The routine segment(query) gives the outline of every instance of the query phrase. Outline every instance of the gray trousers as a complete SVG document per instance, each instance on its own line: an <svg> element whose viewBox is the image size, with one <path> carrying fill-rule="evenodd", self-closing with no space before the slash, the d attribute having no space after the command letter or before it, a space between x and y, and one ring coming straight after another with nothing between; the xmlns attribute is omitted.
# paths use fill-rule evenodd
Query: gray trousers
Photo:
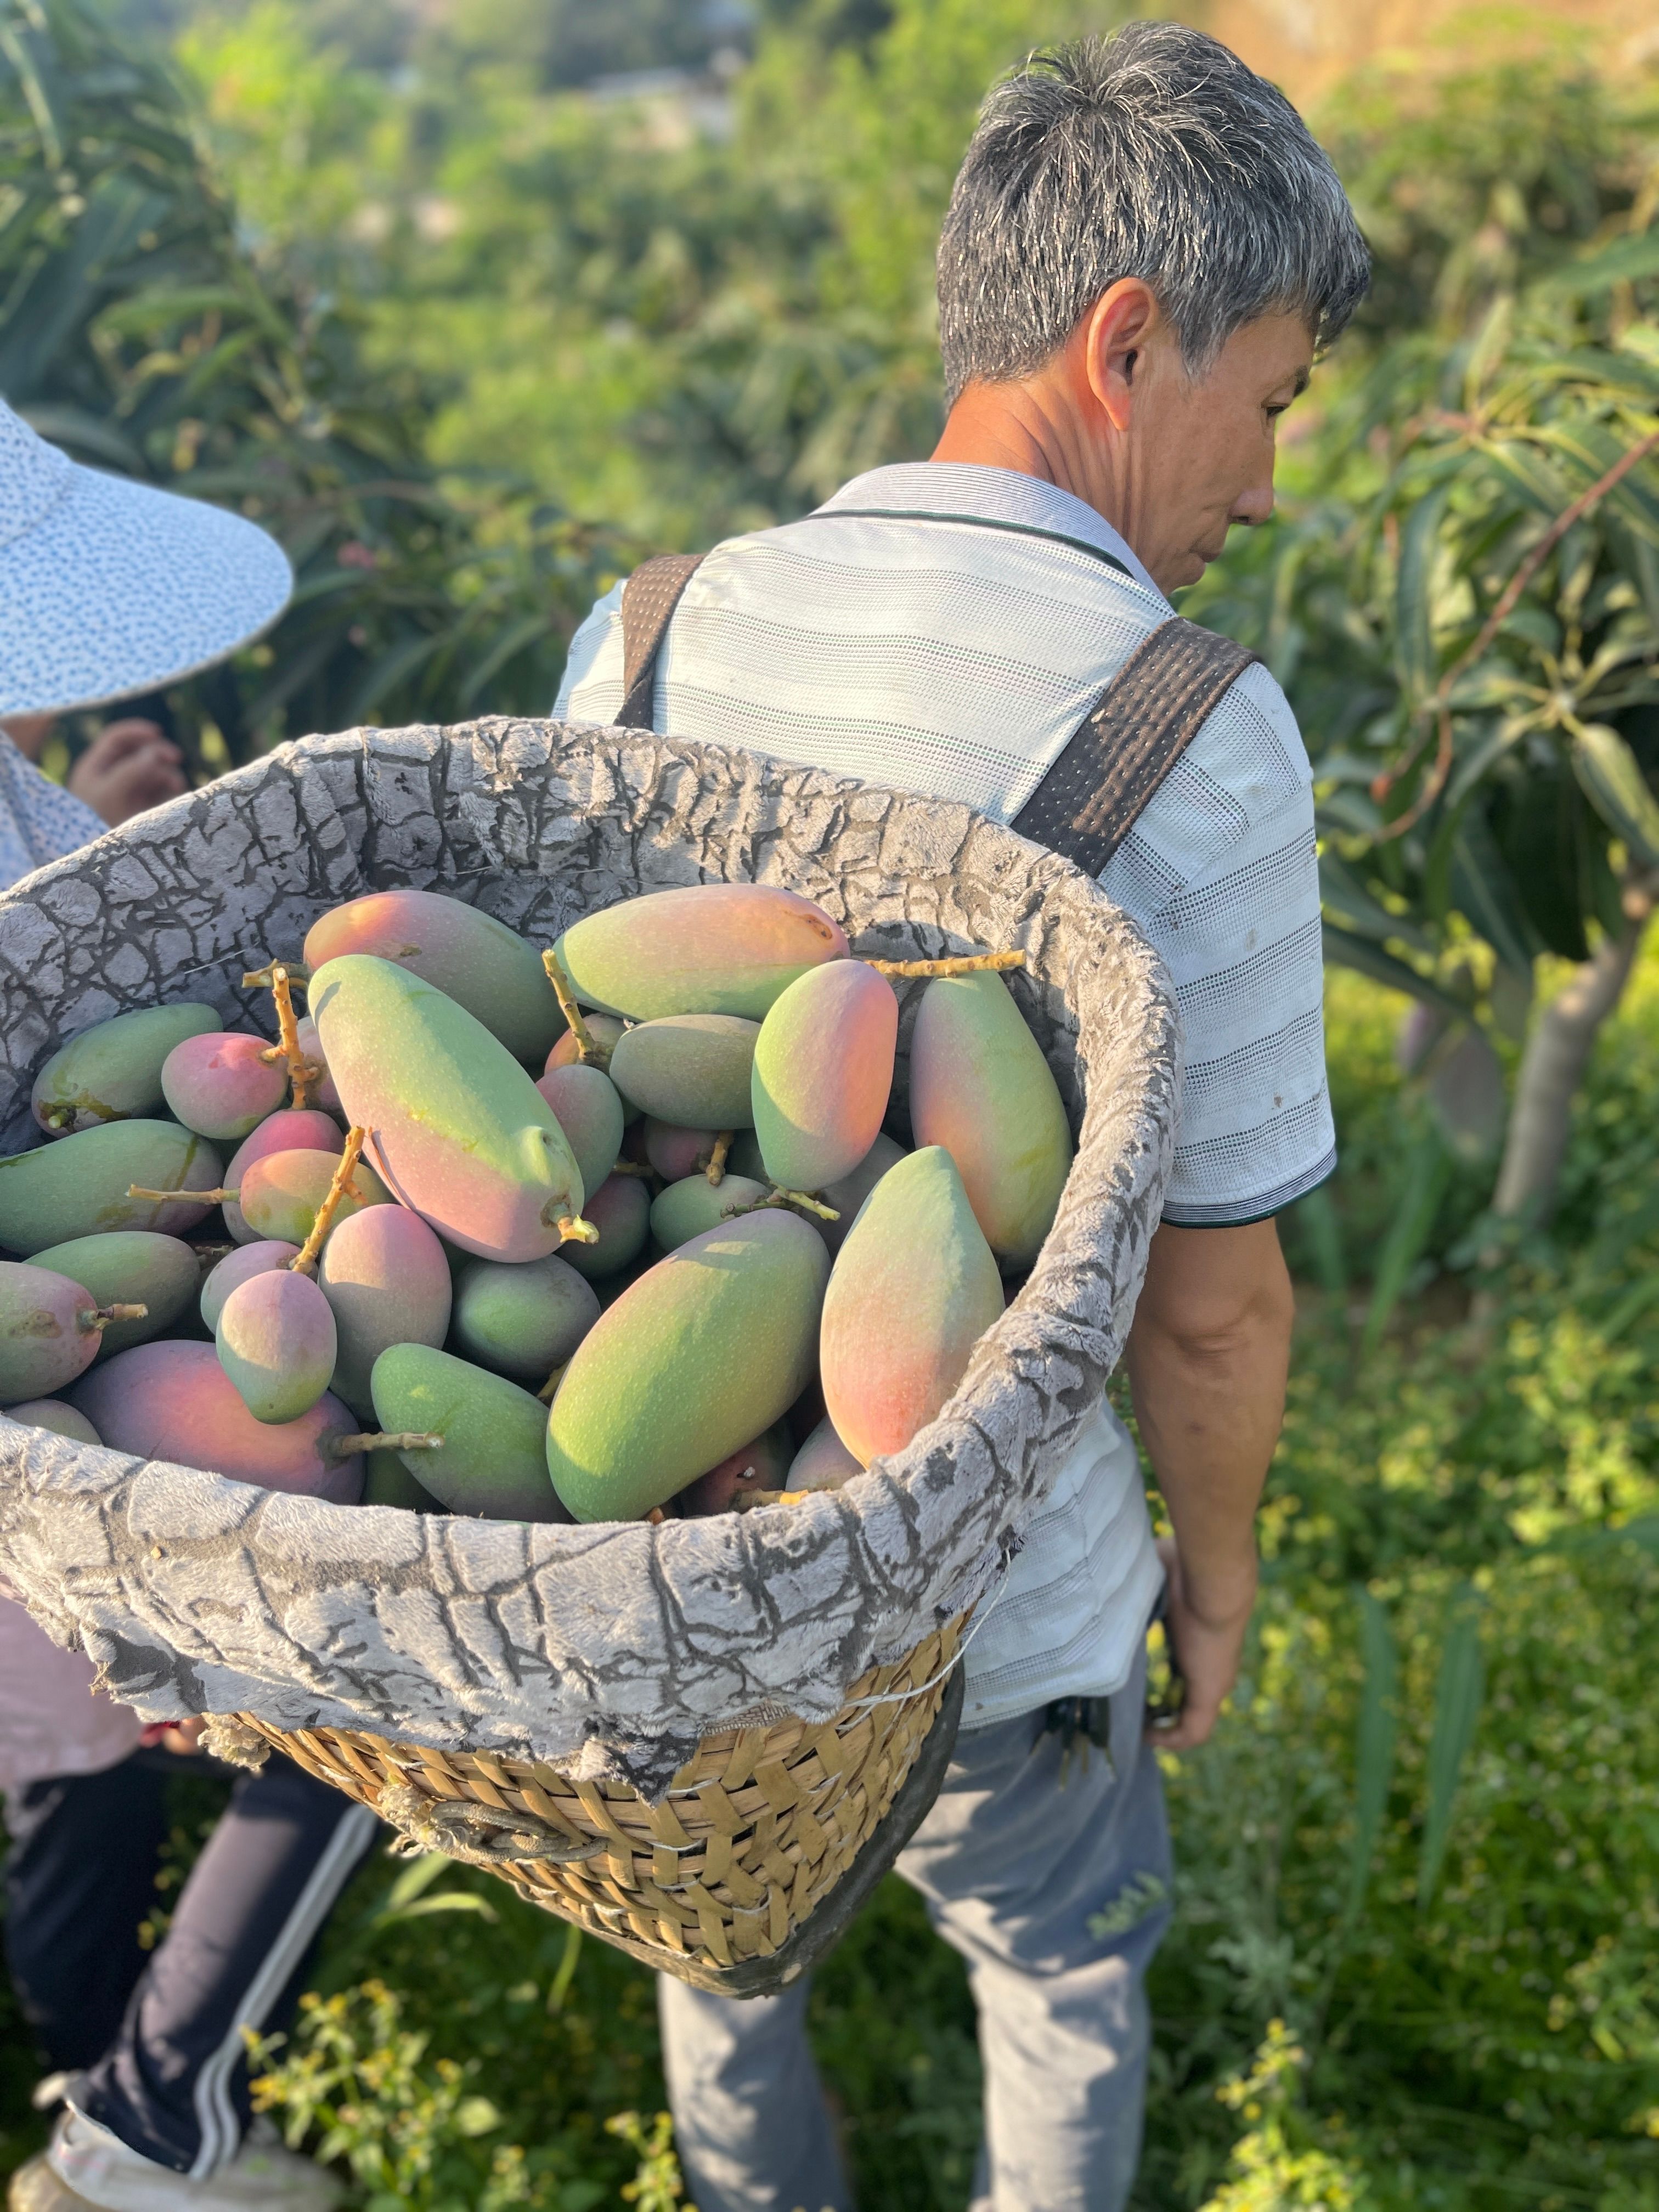
<svg viewBox="0 0 1659 2212"><path fill-rule="evenodd" d="M1112 1703L1110 1762L1096 1749L1061 1780L1061 1747L1037 1712L960 1736L939 1799L897 1866L926 1899L935 1929L966 1959L977 2007L984 2076L984 2133L971 2212L1121 2212L1139 2161L1150 2031L1144 1977L1167 1923L1170 1865L1159 1771L1142 1742L1145 1662ZM658 1994L665 2065L688 2193L701 2212L852 2212L853 2201L806 2034L807 1977L777 1997L739 2001L702 1993L662 1976ZM1089 1919L1104 1913L1109 1933L1090 1932Z"/></svg>

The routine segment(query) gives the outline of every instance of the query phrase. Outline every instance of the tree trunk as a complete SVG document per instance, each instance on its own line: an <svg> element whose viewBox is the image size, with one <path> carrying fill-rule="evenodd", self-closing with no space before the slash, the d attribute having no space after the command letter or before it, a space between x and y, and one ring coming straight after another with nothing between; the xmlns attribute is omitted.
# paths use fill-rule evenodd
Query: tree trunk
<svg viewBox="0 0 1659 2212"><path fill-rule="evenodd" d="M1492 1206L1497 1218L1534 1224L1548 1218L1570 1134L1572 1104L1600 1028L1616 1007L1628 980L1647 921L1645 901L1617 936L1605 937L1591 958L1578 966L1561 992L1539 1013L1523 1054Z"/></svg>

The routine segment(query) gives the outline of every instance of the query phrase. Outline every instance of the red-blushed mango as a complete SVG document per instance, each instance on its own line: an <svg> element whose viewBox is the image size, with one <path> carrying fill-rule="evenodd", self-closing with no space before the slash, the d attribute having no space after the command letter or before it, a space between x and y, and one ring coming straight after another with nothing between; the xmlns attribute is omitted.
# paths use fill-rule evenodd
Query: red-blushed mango
<svg viewBox="0 0 1659 2212"><path fill-rule="evenodd" d="M309 1087L307 1095L313 1100L316 1107L328 1112L337 1113L340 1109L338 1093L328 1072L313 1019L307 1013L296 1023L296 1041L302 1054L312 1066L323 1071L321 1081Z"/></svg>
<svg viewBox="0 0 1659 2212"><path fill-rule="evenodd" d="M1000 1274L948 1153L935 1146L918 1151L890 1167L877 1185L842 1248L824 1302L820 1342L820 1365L827 1412L835 1431L861 1465L900 1449L939 1412L959 1382L975 1343L1005 1309Z"/></svg>
<svg viewBox="0 0 1659 2212"><path fill-rule="evenodd" d="M621 1149L625 1127L625 1103L608 1076L594 1066L576 1062L549 1068L535 1085L553 1112L576 1158L585 1193L596 1191L613 1169Z"/></svg>
<svg viewBox="0 0 1659 2212"><path fill-rule="evenodd" d="M165 1340L136 1347L93 1368L76 1386L70 1401L91 1420L109 1449L187 1466L270 1489L355 1504L361 1494L364 1469L361 1453L340 1456L330 1441L359 1432L354 1415L328 1393L297 1420L276 1426L255 1420L224 1371L212 1344Z"/></svg>
<svg viewBox="0 0 1659 2212"><path fill-rule="evenodd" d="M216 1331L221 1310L232 1292L253 1276L288 1267L298 1255L300 1244L285 1239L269 1239L242 1245L222 1259L210 1271L201 1286L198 1308L202 1320L210 1331Z"/></svg>
<svg viewBox="0 0 1659 2212"><path fill-rule="evenodd" d="M329 1303L311 1277L281 1267L253 1275L233 1289L222 1304L216 1329L216 1346L221 1364L254 1419L268 1425L291 1422L307 1412L326 1390L336 1364L337 1331Z"/></svg>
<svg viewBox="0 0 1659 2212"><path fill-rule="evenodd" d="M579 1000L640 1022L684 1013L723 1013L761 1020L784 988L805 969L848 954L846 933L821 907L790 890L749 884L712 884L650 894L611 906L571 926L559 940L555 951Z"/></svg>
<svg viewBox="0 0 1659 2212"><path fill-rule="evenodd" d="M304 1109L284 1109L270 1115L252 1132L234 1154L225 1172L225 1188L239 1188L241 1177L253 1161L282 1151L310 1150L340 1155L344 1148L344 1134L337 1121L327 1113L315 1108ZM235 1200L224 1203L224 1217L230 1236L238 1243L253 1242L257 1233L248 1226Z"/></svg>
<svg viewBox="0 0 1659 2212"><path fill-rule="evenodd" d="M544 1447L546 1410L537 1398L512 1382L435 1348L401 1344L387 1349L375 1364L372 1381L375 1415L383 1431L435 1434L445 1439L441 1446L403 1454L416 1480L449 1512L496 1520L544 1522L568 1520L549 1478Z"/></svg>
<svg viewBox="0 0 1659 2212"><path fill-rule="evenodd" d="M781 1487L793 1492L838 1489L863 1470L857 1458L841 1440L827 1415L806 1437L790 1462Z"/></svg>
<svg viewBox="0 0 1659 2212"><path fill-rule="evenodd" d="M256 1238L286 1240L301 1245L309 1236L318 1211L331 1188L339 1164L337 1156L313 1149L269 1153L250 1164L237 1185L239 1210ZM334 1226L366 1207L388 1206L391 1195L375 1173L360 1159L356 1164L333 1217Z"/></svg>
<svg viewBox="0 0 1659 2212"><path fill-rule="evenodd" d="M905 1149L884 1132L877 1134L868 1152L853 1170L822 1190L823 1201L835 1210L837 1217L834 1221L819 1220L817 1224L833 1256L838 1255L866 1200L888 1170L907 1156Z"/></svg>
<svg viewBox="0 0 1659 2212"><path fill-rule="evenodd" d="M371 1377L375 1361L390 1345L407 1342L441 1346L450 1326L453 1291L450 1267L439 1237L419 1216L397 1206L368 1207L337 1224L325 1243L318 1270L318 1282L332 1310L337 1330L337 1357L331 1388L367 1420L373 1412Z"/></svg>
<svg viewBox="0 0 1659 2212"><path fill-rule="evenodd" d="M84 1285L54 1271L26 1264L0 1261L0 1403L48 1396L75 1380L94 1359L100 1342L97 1302Z"/></svg>
<svg viewBox="0 0 1659 2212"><path fill-rule="evenodd" d="M50 1398L21 1403L5 1409L5 1418L22 1425L46 1430L81 1443L101 1448L102 1440L89 1419L64 1401Z"/></svg>
<svg viewBox="0 0 1659 2212"><path fill-rule="evenodd" d="M149 1231L131 1231L88 1237L51 1246L30 1255L31 1264L56 1271L86 1286L96 1305L135 1304L147 1308L143 1318L112 1322L102 1330L100 1356L106 1358L151 1337L168 1333L196 1302L200 1275L197 1252L181 1240Z"/></svg>
<svg viewBox="0 0 1659 2212"><path fill-rule="evenodd" d="M751 1119L750 1078L759 1024L738 1016L694 1013L653 1019L628 1030L611 1055L610 1073L619 1092L654 1121L716 1132L746 1126Z"/></svg>
<svg viewBox="0 0 1659 2212"><path fill-rule="evenodd" d="M366 1473L362 1501L362 1505L383 1505L424 1513L443 1512L444 1507L410 1472L403 1455L394 1450L382 1447L369 1451L366 1456Z"/></svg>
<svg viewBox="0 0 1659 2212"><path fill-rule="evenodd" d="M562 1245L557 1255L589 1282L601 1283L612 1279L631 1265L643 1251L649 1231L650 1194L646 1182L640 1177L612 1174L586 1204L584 1217L599 1233L597 1243L586 1244L574 1241Z"/></svg>
<svg viewBox="0 0 1659 2212"><path fill-rule="evenodd" d="M114 1121L0 1160L0 1247L22 1253L82 1237L138 1228L177 1236L196 1226L210 1211L209 1204L186 1195L157 1201L128 1197L129 1186L185 1193L220 1188L221 1157L208 1141L172 1121L133 1119Z"/></svg>
<svg viewBox="0 0 1659 2212"><path fill-rule="evenodd" d="M715 1133L705 1128L684 1127L647 1117L642 1127L644 1152L649 1165L665 1182L676 1182L707 1168L711 1158Z"/></svg>
<svg viewBox="0 0 1659 2212"><path fill-rule="evenodd" d="M566 1364L600 1314L599 1298L589 1282L556 1255L537 1261L515 1265L476 1260L465 1263L456 1276L450 1347L457 1355L539 1391L556 1368Z"/></svg>
<svg viewBox="0 0 1659 2212"><path fill-rule="evenodd" d="M606 1310L572 1358L553 1401L547 1432L547 1457L555 1488L579 1521L637 1520L781 1419L810 1376L829 1263L823 1241L794 1214L771 1210L749 1215L692 1240L647 1272Z"/></svg>
<svg viewBox="0 0 1659 2212"><path fill-rule="evenodd" d="M113 1120L155 1116L164 1103L161 1070L169 1053L186 1038L218 1029L220 1018L211 1008L194 1002L140 1009L98 1024L73 1038L47 1060L34 1081L31 1103L36 1122L52 1137L97 1127Z"/></svg>
<svg viewBox="0 0 1659 2212"><path fill-rule="evenodd" d="M745 1177L726 1175L718 1186L710 1183L706 1174L696 1174L665 1187L651 1203L651 1231L658 1245L666 1254L723 1222L728 1216L767 1197L767 1187Z"/></svg>
<svg viewBox="0 0 1659 2212"><path fill-rule="evenodd" d="M1073 1154L1069 1125L1054 1076L1000 975L984 972L932 981L923 994L911 1041L909 1107L918 1146L943 1146L956 1164L976 1218L1000 1265L1012 1273L1032 1263L1052 1225Z"/></svg>
<svg viewBox="0 0 1659 2212"><path fill-rule="evenodd" d="M681 1517L702 1517L738 1509L734 1501L744 1492L781 1490L793 1448L786 1424L777 1422L754 1441L732 1454L678 1494L674 1503Z"/></svg>
<svg viewBox="0 0 1659 2212"><path fill-rule="evenodd" d="M751 1078L751 1114L769 1182L787 1189L816 1192L852 1171L866 1155L879 1131L891 1090L898 1020L898 1001L887 979L861 962L836 961L804 974L781 994L765 1018L756 1046Z"/></svg>
<svg viewBox="0 0 1659 2212"><path fill-rule="evenodd" d="M304 958L313 971L344 954L370 955L396 963L455 1000L495 1036L515 1060L540 1066L563 1026L563 1017L538 951L499 921L459 899L412 888L367 894L322 915L305 938Z"/></svg>
<svg viewBox="0 0 1659 2212"><path fill-rule="evenodd" d="M392 963L369 956L343 955L319 969L310 981L310 1004L331 1073L351 1123L369 1132L367 1150L393 1193L448 1241L481 1257L520 1261L544 1257L562 1243L561 1219L580 1216L585 1194L579 1166L550 1107L509 1050L454 1000Z"/></svg>
<svg viewBox="0 0 1659 2212"><path fill-rule="evenodd" d="M289 1087L286 1062L264 1058L271 1048L264 1037L246 1033L218 1031L188 1038L173 1049L161 1069L162 1089L168 1108L184 1126L217 1142L239 1142L283 1105Z"/></svg>

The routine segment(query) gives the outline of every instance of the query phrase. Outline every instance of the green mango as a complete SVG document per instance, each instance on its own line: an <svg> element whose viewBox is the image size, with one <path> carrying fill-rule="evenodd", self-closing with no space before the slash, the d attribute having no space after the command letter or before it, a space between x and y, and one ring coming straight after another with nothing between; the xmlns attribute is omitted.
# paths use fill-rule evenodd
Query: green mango
<svg viewBox="0 0 1659 2212"><path fill-rule="evenodd" d="M586 1194L594 1193L611 1172L622 1147L626 1121L626 1106L609 1076L595 1066L578 1062L550 1067L537 1082L537 1089L551 1109L576 1158Z"/></svg>
<svg viewBox="0 0 1659 2212"><path fill-rule="evenodd" d="M25 1264L0 1261L0 1403L45 1397L74 1382L95 1358L99 1346L99 1319L96 1303L84 1286L56 1272Z"/></svg>
<svg viewBox="0 0 1659 2212"><path fill-rule="evenodd" d="M599 1300L591 1284L557 1255L516 1265L475 1260L465 1263L456 1275L450 1335L458 1354L533 1389L540 1389L555 1369L567 1362L600 1314Z"/></svg>
<svg viewBox="0 0 1659 2212"><path fill-rule="evenodd" d="M131 1118L90 1128L34 1150L0 1159L0 1245L12 1251L35 1251L70 1239L133 1229L178 1236L198 1224L210 1210L208 1203L184 1198L158 1201L128 1198L129 1186L180 1192L218 1189L222 1170L220 1155L210 1143L173 1122Z"/></svg>
<svg viewBox="0 0 1659 2212"><path fill-rule="evenodd" d="M141 1304L149 1309L143 1320L112 1322L102 1331L102 1358L155 1336L168 1333L198 1300L200 1273L196 1251L179 1239L150 1231L133 1231L80 1237L30 1255L31 1264L57 1271L85 1285L100 1307L118 1304Z"/></svg>
<svg viewBox="0 0 1659 2212"><path fill-rule="evenodd" d="M651 1204L650 1217L652 1235L665 1253L677 1249L692 1238L723 1223L729 1212L756 1203L767 1196L767 1186L742 1176L726 1174L719 1186L710 1183L706 1174L696 1174L666 1186Z"/></svg>
<svg viewBox="0 0 1659 2212"><path fill-rule="evenodd" d="M560 939L555 951L579 1000L641 1021L682 1013L725 1013L760 1020L784 988L807 968L848 956L848 941L842 927L815 902L787 890L748 883L714 883L659 892L617 902L572 925Z"/></svg>
<svg viewBox="0 0 1659 2212"><path fill-rule="evenodd" d="M546 1410L538 1399L513 1382L431 1346L407 1344L391 1346L377 1358L370 1380L376 1419L386 1433L424 1432L443 1436L444 1444L402 1455L417 1480L448 1512L498 1520L556 1522L568 1518L549 1479L545 1449Z"/></svg>
<svg viewBox="0 0 1659 2212"><path fill-rule="evenodd" d="M47 1398L23 1402L5 1409L5 1418L18 1423L56 1433L79 1443L101 1448L102 1440L90 1420L76 1408L58 1400Z"/></svg>
<svg viewBox="0 0 1659 2212"><path fill-rule="evenodd" d="M822 1239L795 1214L769 1209L698 1236L646 1273L606 1310L577 1350L555 1396L547 1431L547 1461L556 1491L578 1521L639 1519L779 1421L811 1379L830 1259Z"/></svg>
<svg viewBox="0 0 1659 2212"><path fill-rule="evenodd" d="M441 1512L446 1509L410 1474L403 1455L390 1449L378 1448L367 1453L362 1504L395 1507L422 1513Z"/></svg>
<svg viewBox="0 0 1659 2212"><path fill-rule="evenodd" d="M525 1262L552 1253L562 1241L561 1221L580 1217L585 1195L580 1170L552 1109L507 1048L452 998L396 964L368 955L349 954L328 961L312 976L308 1000L329 1066L349 1122L369 1132L367 1155L394 1194L449 1242L482 1257Z"/></svg>
<svg viewBox="0 0 1659 2212"><path fill-rule="evenodd" d="M194 1002L142 1009L110 1018L77 1035L49 1059L34 1080L31 1105L37 1123L52 1137L92 1128L115 1120L152 1116L164 1105L161 1066L175 1047L191 1037L219 1030L222 1018L213 1008Z"/></svg>
<svg viewBox="0 0 1659 2212"><path fill-rule="evenodd" d="M719 1131L748 1126L752 1122L751 1073L760 1024L736 1016L693 1013L652 1020L627 1030L611 1054L610 1079L623 1097L653 1119L679 1126Z"/></svg>

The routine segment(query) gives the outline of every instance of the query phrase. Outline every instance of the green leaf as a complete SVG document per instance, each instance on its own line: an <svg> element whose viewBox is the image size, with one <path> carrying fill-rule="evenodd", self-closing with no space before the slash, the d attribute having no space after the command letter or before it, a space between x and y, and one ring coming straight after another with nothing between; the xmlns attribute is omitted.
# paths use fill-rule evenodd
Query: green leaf
<svg viewBox="0 0 1659 2212"><path fill-rule="evenodd" d="M1443 1199L1450 1182L1453 1162L1437 1129L1421 1138L1407 1156L1405 1176L1375 1267L1371 1297L1358 1350L1362 1362L1375 1351L1411 1273L1428 1245Z"/></svg>
<svg viewBox="0 0 1659 2212"><path fill-rule="evenodd" d="M1417 1894L1419 1910L1427 1908L1437 1886L1450 1833L1454 1803L1467 1753L1473 1741L1483 1696L1484 1674L1478 1619L1467 1604L1468 1591L1462 1593L1465 1607L1452 1626L1444 1647L1437 1684L1434 1717L1428 1758L1428 1797L1420 1850Z"/></svg>
<svg viewBox="0 0 1659 2212"><path fill-rule="evenodd" d="M1425 978L1380 945L1327 921L1322 927L1322 945L1325 959L1354 969L1394 990L1418 999L1461 1019L1467 1017L1468 1006L1430 979Z"/></svg>
<svg viewBox="0 0 1659 2212"><path fill-rule="evenodd" d="M1539 947L1511 874L1484 815L1470 807L1462 819L1451 848L1450 889L1454 903L1504 964L1522 973L1529 970Z"/></svg>
<svg viewBox="0 0 1659 2212"><path fill-rule="evenodd" d="M1647 867L1659 866L1659 804L1643 775L1632 750L1618 732L1604 724L1583 725L1574 739L1571 757L1574 772L1589 800L1614 835L1624 842L1634 859Z"/></svg>
<svg viewBox="0 0 1659 2212"><path fill-rule="evenodd" d="M1433 951L1432 941L1410 916L1394 914L1376 899L1343 857L1328 845L1319 854L1318 866L1322 903L1348 928L1379 943L1392 939L1402 942L1429 957Z"/></svg>
<svg viewBox="0 0 1659 2212"><path fill-rule="evenodd" d="M1449 484L1418 501L1401 529L1395 584L1396 648L1395 663L1408 702L1416 707L1426 700L1433 688L1437 670L1432 623L1432 574L1439 542L1438 534L1450 495Z"/></svg>
<svg viewBox="0 0 1659 2212"><path fill-rule="evenodd" d="M1396 1735L1395 1704L1399 1668L1395 1641L1387 1610L1369 1589L1358 1590L1359 1644L1364 1672L1357 1729L1355 1831L1351 1858L1346 1917L1352 1920L1362 1905L1386 1810L1393 1770Z"/></svg>

